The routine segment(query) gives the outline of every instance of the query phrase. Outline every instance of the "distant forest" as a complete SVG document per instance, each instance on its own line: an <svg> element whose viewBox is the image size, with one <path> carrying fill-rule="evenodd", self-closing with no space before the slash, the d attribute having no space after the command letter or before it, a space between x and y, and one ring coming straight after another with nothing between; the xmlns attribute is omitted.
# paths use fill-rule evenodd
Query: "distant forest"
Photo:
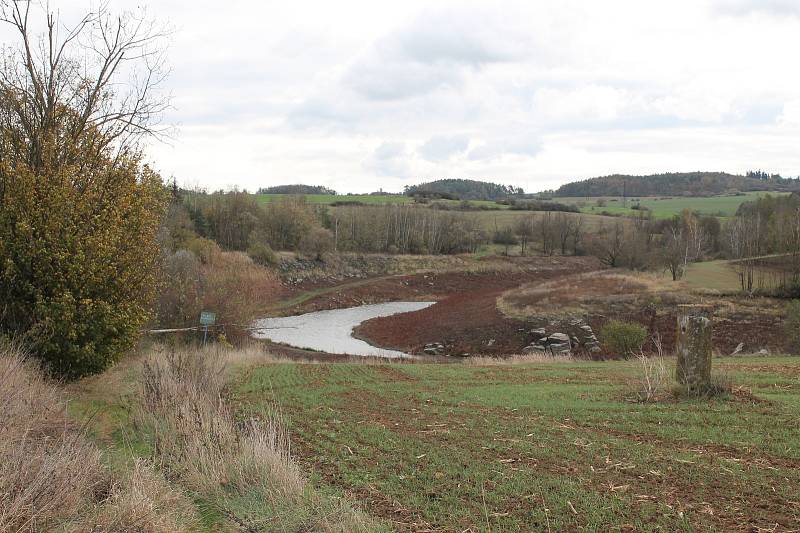
<svg viewBox="0 0 800 533"><path fill-rule="evenodd" d="M590 196L706 196L741 191L787 191L800 190L800 179L788 179L775 174L770 175L761 171L751 171L745 176L714 172L668 173L643 176L623 175L615 175L593 178L587 180L569 183L562 186L555 192L556 196L571 197Z"/></svg>
<svg viewBox="0 0 800 533"><path fill-rule="evenodd" d="M481 181L465 179L441 179L434 181L405 187L404 195L411 196L433 197L466 200L498 200L524 194L523 189L509 185L504 185Z"/></svg>
<svg viewBox="0 0 800 533"><path fill-rule="evenodd" d="M289 185L281 185L263 188L258 189L257 194L318 194L335 195L336 191L323 186L298 184L293 184Z"/></svg>

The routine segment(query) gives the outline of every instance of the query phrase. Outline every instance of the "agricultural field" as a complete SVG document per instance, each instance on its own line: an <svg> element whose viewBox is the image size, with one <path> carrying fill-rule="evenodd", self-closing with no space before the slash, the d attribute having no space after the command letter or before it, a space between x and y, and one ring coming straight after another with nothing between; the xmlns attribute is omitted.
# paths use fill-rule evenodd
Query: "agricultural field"
<svg viewBox="0 0 800 533"><path fill-rule="evenodd" d="M629 530L644 531L795 530L800 528L800 424L800 359L788 357L715 358L715 371L733 384L732 393L711 401L676 400L667 389L656 403L633 402L638 362L537 362L525 364L268 364L247 370L238 377L231 393L240 418L259 417L278 403L288 422L296 457L321 491L345 494L362 503L367 511L400 531L500 531ZM665 367L669 372L675 363L667 359Z"/></svg>
<svg viewBox="0 0 800 533"><path fill-rule="evenodd" d="M573 205L578 205L582 213L603 217L625 215L637 215L640 211L630 208L637 203L648 208L655 218L667 218L679 214L682 210L687 208L699 213L723 217L732 216L743 202L750 201L767 194L782 195L787 193L748 192L737 196L731 195L707 197L631 197L627 199L627 207L623 207L623 197L555 197L552 201ZM328 205L338 202L351 202L369 205L408 204L415 202L413 198L401 195L315 195L304 195L308 203ZM471 200L470 204L475 207L479 207L489 210L478 213L483 217L513 217L526 211L510 211L508 206L492 201ZM259 203L267 204L287 195L280 194L259 194L254 195ZM462 202L456 200L435 200L434 203L456 206ZM604 201L605 205L601 207L597 205L598 200Z"/></svg>
<svg viewBox="0 0 800 533"><path fill-rule="evenodd" d="M357 195L309 194L311 195L303 195L307 202L314 204L321 204L328 205L337 202L355 202L374 205L393 204L402 204L413 203L413 198L402 195L368 195L370 194ZM259 203L263 204L267 204L291 195L279 194L255 194L254 196Z"/></svg>
<svg viewBox="0 0 800 533"><path fill-rule="evenodd" d="M470 211L451 211L468 217L472 217L476 219L483 230L491 233L497 229L513 225L520 217L531 216L538 217L543 215L543 212L518 210L511 210L502 205L496 204L503 209L493 209ZM624 218L588 213L576 213L566 212L566 216L575 217L581 216L583 220L585 231L594 231L598 229L602 226L612 225L618 221L626 222ZM337 209L348 209L353 208L350 206L334 206L330 208L334 213ZM427 207L420 205L419 208L426 209Z"/></svg>
<svg viewBox="0 0 800 533"><path fill-rule="evenodd" d="M543 216L542 212L525 211L517 210L494 210L490 211L481 211L469 212L470 216L474 216L480 223L482 228L487 231L493 231L498 228L512 225L521 217L534 215L536 217ZM594 231L598 229L603 225L607 226L621 220L617 217L611 217L592 213L583 214L571 213L567 212L566 215L570 217L582 217L586 231Z"/></svg>
<svg viewBox="0 0 800 533"><path fill-rule="evenodd" d="M743 202L752 201L767 194L782 195L787 193L777 192L773 193L757 192L750 192L737 196L730 195L707 197L631 197L627 199L627 207L623 207L623 197L562 197L554 198L554 201L570 204L586 204L580 207L582 212L599 214L603 212L614 214L634 215L639 211L629 208L637 204L648 207L655 218L669 218L687 208L699 213L724 217L732 216ZM606 205L602 207L596 205L598 200L604 200Z"/></svg>

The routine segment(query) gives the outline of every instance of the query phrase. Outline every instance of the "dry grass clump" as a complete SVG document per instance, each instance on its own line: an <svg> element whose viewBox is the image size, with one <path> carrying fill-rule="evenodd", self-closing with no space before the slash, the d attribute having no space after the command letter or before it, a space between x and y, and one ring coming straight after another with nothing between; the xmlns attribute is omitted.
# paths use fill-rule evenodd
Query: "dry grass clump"
<svg viewBox="0 0 800 533"><path fill-rule="evenodd" d="M726 398L731 396L734 391L734 382L732 377L725 372L713 371L708 384L698 387L691 387L687 385L679 383L674 384L672 388L672 393L675 398L680 399L703 399Z"/></svg>
<svg viewBox="0 0 800 533"><path fill-rule="evenodd" d="M178 504L179 496L157 482L144 465L138 465L129 478L119 484L101 462L101 452L84 435L81 428L69 419L60 388L43 377L39 370L26 360L19 348L0 344L0 481L0 531L42 531L58 529L68 531L191 531L191 520Z"/></svg>
<svg viewBox="0 0 800 533"><path fill-rule="evenodd" d="M236 351L217 349L200 352L187 350L158 354L145 360L142 372L141 407L136 415L138 424L151 439L154 458L160 463L168 478L178 482L233 526L246 531L375 531L375 523L343 501L321 498L306 484L296 463L292 460L289 437L279 410L273 409L244 420L237 420L223 399L227 363L233 358L242 361Z"/></svg>
<svg viewBox="0 0 800 533"><path fill-rule="evenodd" d="M121 482L113 483L102 504L87 509L82 516L64 526L64 531L71 533L109 532L151 533L184 532L196 531L199 525L194 506L183 493L171 487L152 465L138 458L133 464L131 470Z"/></svg>
<svg viewBox="0 0 800 533"><path fill-rule="evenodd" d="M654 349L652 354L647 354L640 350L635 354L638 364L637 371L629 387L630 393L626 396L634 401L645 403L686 399L709 399L729 396L734 390L732 378L728 374L717 371L712 374L708 385L700 389L691 389L687 386L676 382L671 369L675 364L672 358L669 367L664 356L660 337L656 336L652 340Z"/></svg>
<svg viewBox="0 0 800 533"><path fill-rule="evenodd" d="M573 362L578 360L571 356L562 356L556 357L545 354L517 354L506 357L473 356L464 359L463 364L471 366L497 366L536 363Z"/></svg>
<svg viewBox="0 0 800 533"><path fill-rule="evenodd" d="M689 297L679 291L682 285L670 284L663 277L651 273L618 271L597 271L566 276L544 283L533 283L507 292L498 300L498 307L502 312L511 317L524 318L532 315L543 316L562 317L568 315L581 314L607 308L612 303L616 306L636 306L656 296L663 300L684 300Z"/></svg>
<svg viewBox="0 0 800 533"><path fill-rule="evenodd" d="M661 340L659 336L655 336L652 340L654 348L654 354L647 354L640 350L635 354L638 363L638 367L633 386L634 400L641 402L653 402L662 399L671 384L671 375L665 362Z"/></svg>

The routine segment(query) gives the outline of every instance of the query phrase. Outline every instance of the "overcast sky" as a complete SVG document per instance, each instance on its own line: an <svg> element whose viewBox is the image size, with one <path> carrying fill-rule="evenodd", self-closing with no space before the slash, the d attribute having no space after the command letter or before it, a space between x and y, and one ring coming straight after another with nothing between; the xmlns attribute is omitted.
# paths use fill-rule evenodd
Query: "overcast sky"
<svg viewBox="0 0 800 533"><path fill-rule="evenodd" d="M401 191L403 185L444 177L485 179L539 191L571 180L615 173L716 170L740 173L754 167L793 176L800 174L800 74L796 61L800 45L800 0L574 1L467 2L403 1L244 1L110 0L116 10L145 4L151 17L169 22L174 29L168 53L172 73L167 83L174 107L165 118L178 129L170 144L150 144L148 154L162 174L176 177L180 183L217 189L237 186L249 189L287 183L322 184L342 192ZM88 2L53 2L65 15Z"/></svg>

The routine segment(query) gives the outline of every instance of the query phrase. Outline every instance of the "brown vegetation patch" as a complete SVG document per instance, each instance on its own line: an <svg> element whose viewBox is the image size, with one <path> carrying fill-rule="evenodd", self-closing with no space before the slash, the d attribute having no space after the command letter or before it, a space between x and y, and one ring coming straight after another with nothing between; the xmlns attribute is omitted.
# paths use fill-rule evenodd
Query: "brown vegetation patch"
<svg viewBox="0 0 800 533"><path fill-rule="evenodd" d="M658 293L662 294L672 287L666 287L657 277L640 274L623 273L618 271L595 271L563 277L550 282L531 284L504 294L500 302L500 308L510 316L527 318L534 315L545 317L560 317L571 314L584 314L604 309L609 305L630 304L641 300L643 295Z"/></svg>
<svg viewBox="0 0 800 533"><path fill-rule="evenodd" d="M197 525L192 504L182 493L170 487L151 465L143 461L135 461L129 472L118 475L104 466L101 452L84 433L82 427L68 416L63 390L57 385L46 380L37 368L25 360L20 351L12 347L0 346L0 491L0 531L67 531L71 532L112 531L122 532L145 531L149 532L194 531Z"/></svg>
<svg viewBox="0 0 800 533"><path fill-rule="evenodd" d="M439 301L434 305L416 312L373 319L356 328L356 334L379 346L386 346L412 353L420 353L426 343L442 342L450 355L475 354L518 354L528 342L529 323L502 315L497 308L497 298L505 291L533 280L546 280L574 272L596 268L596 260L589 258L531 258L513 271L464 272L410 276L402 279L402 289L395 299L406 298L415 294L428 294Z"/></svg>
<svg viewBox="0 0 800 533"><path fill-rule="evenodd" d="M665 278L651 274L614 271L599 271L566 276L543 284L533 284L506 292L499 300L499 307L508 316L543 324L551 320L573 315L584 316L597 333L610 318L639 323L648 328L649 336L660 336L664 352L670 353L674 350L677 304L701 301L715 306L713 343L720 355L729 355L742 342L744 353L753 353L763 349L779 352L789 349L781 330L780 303L768 298L749 299L744 297L702 297L685 290L682 284L676 284Z"/></svg>

